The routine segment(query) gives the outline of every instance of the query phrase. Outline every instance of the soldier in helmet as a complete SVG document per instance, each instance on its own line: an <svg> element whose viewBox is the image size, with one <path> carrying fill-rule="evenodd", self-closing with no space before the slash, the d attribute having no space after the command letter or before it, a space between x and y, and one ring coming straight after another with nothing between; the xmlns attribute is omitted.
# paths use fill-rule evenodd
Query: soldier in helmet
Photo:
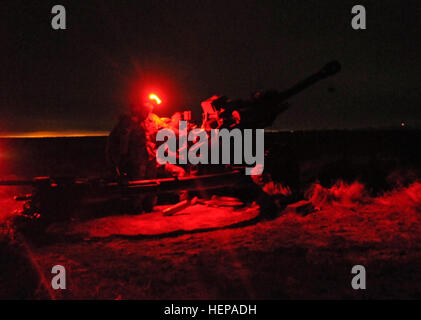
<svg viewBox="0 0 421 320"><path fill-rule="evenodd" d="M128 180L145 179L153 179L157 177L157 164L155 154L156 133L159 129L161 119L152 112L155 105L154 101L146 101L131 106L130 113L120 116L118 123L112 130L108 138L107 149L107 157L109 162L115 171L118 179L123 182ZM156 202L156 196L140 196L134 203L136 210L151 211Z"/></svg>
<svg viewBox="0 0 421 320"><path fill-rule="evenodd" d="M156 159L156 135L158 131L163 128L172 128L169 118L167 121L153 113L153 109L160 103L159 99L150 99L140 103L131 105L130 114L124 114L120 117L118 122L111 132L108 138L107 149L107 158L119 180L123 183L128 180L153 179L157 178L159 170L167 174L178 176L182 176L186 173L182 168L174 165L166 164L162 171ZM157 199L156 195L143 195L134 200L133 203L136 211L144 211L148 212L152 211Z"/></svg>

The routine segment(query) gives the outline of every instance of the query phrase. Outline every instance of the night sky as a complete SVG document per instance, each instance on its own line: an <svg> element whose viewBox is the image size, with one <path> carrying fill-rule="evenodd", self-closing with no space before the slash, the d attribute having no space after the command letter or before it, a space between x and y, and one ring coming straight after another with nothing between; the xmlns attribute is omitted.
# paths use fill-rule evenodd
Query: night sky
<svg viewBox="0 0 421 320"><path fill-rule="evenodd" d="M343 68L341 73L320 83L290 100L292 108L279 116L273 127L280 129L323 129L338 128L399 127L403 121L410 127L421 127L420 89L421 79L421 4L420 0L408 1L281 0L275 1L250 0L200 1L189 0L117 1L24 1L9 0L1 2L0 25L1 44L0 103L0 132L61 131L107 131L112 127L118 115L126 110L133 90L155 89L162 93L165 102L157 113L162 116L168 116L176 110L192 109L196 117L200 119L200 101L214 94L221 94L236 98L246 98L255 90L284 89L317 70L329 60L336 59L342 63ZM354 31L351 27L351 7L361 3L367 8L367 30ZM54 31L51 27L51 8L57 4L65 5L67 13L67 30Z"/></svg>

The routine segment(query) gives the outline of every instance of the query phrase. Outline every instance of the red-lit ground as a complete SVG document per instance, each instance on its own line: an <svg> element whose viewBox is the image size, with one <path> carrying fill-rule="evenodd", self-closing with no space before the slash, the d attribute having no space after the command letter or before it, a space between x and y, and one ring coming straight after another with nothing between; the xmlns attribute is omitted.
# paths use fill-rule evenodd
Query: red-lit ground
<svg viewBox="0 0 421 320"><path fill-rule="evenodd" d="M52 276L50 272L52 265L61 264L67 268L68 290L49 293L59 299L216 299L235 299L250 298L261 299L302 298L306 299L325 298L421 298L421 182L375 197L366 196L364 186L357 183L347 185L339 184L329 189L316 185L307 194L316 211L305 216L296 212L296 205L290 206L275 220L252 221L251 225L237 225L231 229L225 226L255 217L256 208L234 212L230 209L214 208L198 205L172 217L164 217L159 213L135 216L116 216L67 225L57 225L50 228L51 233L65 234L65 237L47 245L37 246L29 243L34 267L38 267L47 283ZM357 264L365 265L367 272L367 291L355 291L351 289L351 267ZM31 272L18 272L20 267L13 269L22 279L15 279L13 274L3 276L3 280L16 286L26 286ZM3 212L16 205L3 197ZM39 288L35 297L49 297ZM9 292L19 295L19 291L9 285Z"/></svg>

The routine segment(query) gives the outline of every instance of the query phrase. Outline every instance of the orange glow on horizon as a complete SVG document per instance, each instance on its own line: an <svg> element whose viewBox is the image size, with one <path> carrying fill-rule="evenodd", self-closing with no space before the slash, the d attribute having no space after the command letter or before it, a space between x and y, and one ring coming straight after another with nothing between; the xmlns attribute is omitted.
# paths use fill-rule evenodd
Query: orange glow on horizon
<svg viewBox="0 0 421 320"><path fill-rule="evenodd" d="M109 132L101 131L38 131L34 132L12 132L0 133L0 138L51 138L72 137L96 137L107 136Z"/></svg>

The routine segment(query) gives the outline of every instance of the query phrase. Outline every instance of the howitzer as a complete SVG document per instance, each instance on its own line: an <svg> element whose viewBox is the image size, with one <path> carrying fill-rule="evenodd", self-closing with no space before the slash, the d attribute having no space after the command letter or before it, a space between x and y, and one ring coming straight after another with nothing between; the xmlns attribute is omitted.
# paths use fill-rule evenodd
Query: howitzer
<svg viewBox="0 0 421 320"><path fill-rule="evenodd" d="M246 177L240 170L207 175L147 180L142 180L119 182L100 179L58 178L42 177L29 180L0 181L0 186L32 186L33 190L31 195L16 197L15 200L26 201L21 215L32 218L39 218L46 222L63 221L75 216L82 216L86 213L93 214L93 206L98 210L113 207L117 210L126 209L121 205L141 195L152 194L175 193L179 191L190 190L200 191L227 187L242 183Z"/></svg>
<svg viewBox="0 0 421 320"><path fill-rule="evenodd" d="M242 129L247 128L253 129L264 128L272 124L278 114L286 110L289 106L286 102L289 98L301 92L319 81L340 72L341 66L338 61L333 61L328 63L319 71L315 73L286 90L281 92L275 90L257 93L249 100L230 100L226 97L221 97L215 96L207 100L202 103L203 115L203 126L205 129L218 128L238 128Z"/></svg>

